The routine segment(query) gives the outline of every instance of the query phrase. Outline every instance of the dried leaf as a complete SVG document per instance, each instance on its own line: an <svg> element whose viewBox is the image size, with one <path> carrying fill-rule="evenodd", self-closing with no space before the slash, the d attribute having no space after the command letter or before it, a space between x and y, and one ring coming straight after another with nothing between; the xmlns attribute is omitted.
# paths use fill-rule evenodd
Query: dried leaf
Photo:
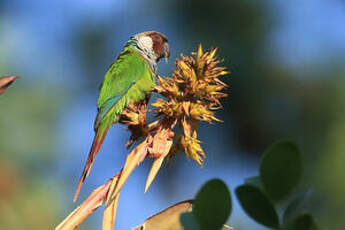
<svg viewBox="0 0 345 230"><path fill-rule="evenodd" d="M104 215L103 220L102 229L105 230L113 230L117 212L117 209L120 192L116 194L116 195L113 199L113 201L111 205L105 207Z"/></svg>
<svg viewBox="0 0 345 230"><path fill-rule="evenodd" d="M0 77L0 95L5 92L6 88L12 84L16 79L21 78L18 76L2 76L4 77Z"/></svg>
<svg viewBox="0 0 345 230"><path fill-rule="evenodd" d="M183 103L182 101L183 110L184 108L184 112L188 117L190 114L190 103L192 102L188 101L184 101Z"/></svg>
<svg viewBox="0 0 345 230"><path fill-rule="evenodd" d="M171 119L167 118L161 120L161 123L159 128L154 136L152 141L152 145L149 149L150 156L157 157L159 157L163 155L167 155L171 147L172 143L172 139L175 133L171 131L174 127L176 124L177 119Z"/></svg>
<svg viewBox="0 0 345 230"><path fill-rule="evenodd" d="M146 192L154 179L160 168L164 159L168 154L170 151L171 147L173 143L172 139L167 139L169 140L165 140L164 146L164 150L162 147L159 151L160 151L160 156L159 156L155 159L151 169L148 176L145 187L145 192ZM157 155L157 152L156 153Z"/></svg>
<svg viewBox="0 0 345 230"><path fill-rule="evenodd" d="M198 48L197 55L197 60L198 60L202 57L204 53L203 52L202 46L200 43Z"/></svg>
<svg viewBox="0 0 345 230"><path fill-rule="evenodd" d="M215 55L217 50L218 50L218 48L214 48L216 49L211 50L209 57L209 59L213 59Z"/></svg>
<svg viewBox="0 0 345 230"><path fill-rule="evenodd" d="M106 202L104 214L103 219L103 224L102 229L105 230L113 230L114 225L116 217L117 208L120 192L116 194L113 193L114 190L117 184L119 178L122 172L122 169L115 177L114 179L113 179L106 197L107 202Z"/></svg>
<svg viewBox="0 0 345 230"><path fill-rule="evenodd" d="M152 142L152 146L149 150L150 156L152 156L156 158L149 173L146 183L145 188L145 193L149 187L156 176L161 166L164 159L169 153L173 143L173 139L174 134L171 130L173 129L176 124L177 120L173 119L166 118L161 120L160 127L153 138Z"/></svg>
<svg viewBox="0 0 345 230"><path fill-rule="evenodd" d="M198 126L199 122L197 120L191 119L187 119L185 116L182 121L182 125L184 130L184 135L190 137L195 137L196 139L196 133Z"/></svg>
<svg viewBox="0 0 345 230"><path fill-rule="evenodd" d="M138 145L127 157L126 161L113 192L111 194L107 199L107 203L109 203L110 199L110 197L116 197L116 196L120 191L122 187L134 169L143 161L146 156L148 152L148 144L146 139L145 141Z"/></svg>
<svg viewBox="0 0 345 230"><path fill-rule="evenodd" d="M132 229L133 230L183 230L183 228L181 224L179 219L181 214L183 213L192 211L192 205L193 201L191 200L186 200L188 201L183 201L172 206L155 215L150 217L141 225Z"/></svg>
<svg viewBox="0 0 345 230"><path fill-rule="evenodd" d="M148 177L146 181L145 188L144 192L146 193L151 184L155 178L158 172L161 167L162 164L165 157L166 156L161 156L157 158L154 161L150 171ZM172 145L172 140L171 143Z"/></svg>
<svg viewBox="0 0 345 230"><path fill-rule="evenodd" d="M115 179L113 180L108 193L107 200L109 200L109 203L106 203L105 211L104 212L102 228L104 230L113 230L116 217L118 201L120 193L120 192L116 194L113 193L113 190L116 186L118 179L117 181L117 177L115 181ZM109 196L114 195L111 197Z"/></svg>
<svg viewBox="0 0 345 230"><path fill-rule="evenodd" d="M111 184L113 179L110 179L106 184L101 186L94 190L90 196L78 207L62 222L54 229L56 230L73 230L98 208L102 205L106 197Z"/></svg>
<svg viewBox="0 0 345 230"><path fill-rule="evenodd" d="M193 200L186 200L173 205L166 209L152 216L145 220L145 222L139 226L131 229L134 230L182 230L184 229L182 225L181 226L180 218L181 214L185 213L189 213L192 211L193 207ZM233 229L232 227L225 224L222 226L226 229Z"/></svg>

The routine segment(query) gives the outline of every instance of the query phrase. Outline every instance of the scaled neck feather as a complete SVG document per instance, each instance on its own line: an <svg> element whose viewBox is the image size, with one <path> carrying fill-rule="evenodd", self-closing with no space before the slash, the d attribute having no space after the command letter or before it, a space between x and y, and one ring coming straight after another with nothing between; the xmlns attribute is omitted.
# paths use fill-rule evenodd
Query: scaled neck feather
<svg viewBox="0 0 345 230"><path fill-rule="evenodd" d="M157 74L157 58L152 48L152 44L150 48L145 42L149 42L147 41L138 39L137 35L133 37L132 36L128 42L127 41L126 47L131 46L135 48L139 53L143 55L149 65L150 69L151 69L152 73Z"/></svg>

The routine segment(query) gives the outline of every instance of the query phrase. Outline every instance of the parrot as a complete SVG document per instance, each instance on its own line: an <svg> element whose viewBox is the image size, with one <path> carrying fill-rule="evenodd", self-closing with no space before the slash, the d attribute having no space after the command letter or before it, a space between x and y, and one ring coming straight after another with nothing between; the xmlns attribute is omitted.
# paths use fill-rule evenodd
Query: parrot
<svg viewBox="0 0 345 230"><path fill-rule="evenodd" d="M157 62L164 57L167 63L170 55L170 50L167 37L162 33L155 31L147 31L135 35L130 38L118 56L110 66L105 74L104 79L100 87L100 93L97 102L97 108L98 112L94 124L94 129L95 133L91 148L73 200L76 201L85 178L89 175L91 168L108 132L109 129L113 124L118 123L122 112L130 102L139 102L146 99L150 96L153 87L156 83L157 69Z"/></svg>

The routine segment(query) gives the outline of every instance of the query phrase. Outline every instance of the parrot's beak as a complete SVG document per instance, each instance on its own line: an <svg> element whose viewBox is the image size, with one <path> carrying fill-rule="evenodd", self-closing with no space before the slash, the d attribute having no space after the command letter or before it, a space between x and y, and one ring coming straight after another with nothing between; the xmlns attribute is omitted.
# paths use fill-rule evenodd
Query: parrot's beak
<svg viewBox="0 0 345 230"><path fill-rule="evenodd" d="M168 63L170 55L170 49L168 43L165 43L164 46L164 55L166 63Z"/></svg>

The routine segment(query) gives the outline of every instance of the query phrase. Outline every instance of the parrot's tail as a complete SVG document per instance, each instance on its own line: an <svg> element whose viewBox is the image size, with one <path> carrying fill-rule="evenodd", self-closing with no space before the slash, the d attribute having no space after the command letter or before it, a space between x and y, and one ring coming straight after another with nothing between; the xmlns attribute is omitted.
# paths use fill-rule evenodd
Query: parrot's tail
<svg viewBox="0 0 345 230"><path fill-rule="evenodd" d="M77 199L82 186L85 179L89 174L96 157L104 141L106 135L110 127L110 125L106 124L102 125L102 123L98 129L97 129L92 145L91 149L89 153L87 161L80 179L79 184L74 197L73 199L74 203Z"/></svg>

